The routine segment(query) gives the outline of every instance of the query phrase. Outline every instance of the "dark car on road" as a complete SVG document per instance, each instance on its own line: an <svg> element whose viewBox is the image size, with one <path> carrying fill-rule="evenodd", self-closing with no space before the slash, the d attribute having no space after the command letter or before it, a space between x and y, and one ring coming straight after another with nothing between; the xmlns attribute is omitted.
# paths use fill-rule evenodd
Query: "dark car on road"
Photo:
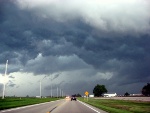
<svg viewBox="0 0 150 113"><path fill-rule="evenodd" d="M74 100L76 101L77 100L75 96L72 96L71 99L71 101Z"/></svg>

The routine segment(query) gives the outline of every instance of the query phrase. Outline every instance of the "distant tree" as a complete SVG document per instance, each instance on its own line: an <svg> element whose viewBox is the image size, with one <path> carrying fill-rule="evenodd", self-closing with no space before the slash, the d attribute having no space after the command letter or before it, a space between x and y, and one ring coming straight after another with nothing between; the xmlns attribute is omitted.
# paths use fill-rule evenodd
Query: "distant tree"
<svg viewBox="0 0 150 113"><path fill-rule="evenodd" d="M82 96L78 93L77 95L76 93L76 97L80 97Z"/></svg>
<svg viewBox="0 0 150 113"><path fill-rule="evenodd" d="M125 96L129 96L130 95L127 91L124 95Z"/></svg>
<svg viewBox="0 0 150 113"><path fill-rule="evenodd" d="M105 85L101 85L97 84L94 88L93 90L94 96L99 96L97 97L102 96L103 93L107 93L107 88L106 90Z"/></svg>
<svg viewBox="0 0 150 113"><path fill-rule="evenodd" d="M148 84L146 85L142 88L142 94L146 96L150 96L150 83L146 83Z"/></svg>

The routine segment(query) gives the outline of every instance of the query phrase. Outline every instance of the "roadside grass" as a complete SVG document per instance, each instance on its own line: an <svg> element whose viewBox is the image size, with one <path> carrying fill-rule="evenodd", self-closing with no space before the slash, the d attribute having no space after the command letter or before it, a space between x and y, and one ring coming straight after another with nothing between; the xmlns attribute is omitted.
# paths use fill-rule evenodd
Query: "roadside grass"
<svg viewBox="0 0 150 113"><path fill-rule="evenodd" d="M79 100L89 104L96 107L101 109L110 113L150 113L150 102L134 101L126 100L122 100L106 99L95 99L89 98L88 101L86 99L82 98L78 98Z"/></svg>
<svg viewBox="0 0 150 113"><path fill-rule="evenodd" d="M2 110L12 108L24 106L29 105L42 103L47 102L54 101L59 99L61 98L24 98L26 97L20 98L19 97L17 98L18 97L12 98L8 97L4 99L0 99L0 110Z"/></svg>

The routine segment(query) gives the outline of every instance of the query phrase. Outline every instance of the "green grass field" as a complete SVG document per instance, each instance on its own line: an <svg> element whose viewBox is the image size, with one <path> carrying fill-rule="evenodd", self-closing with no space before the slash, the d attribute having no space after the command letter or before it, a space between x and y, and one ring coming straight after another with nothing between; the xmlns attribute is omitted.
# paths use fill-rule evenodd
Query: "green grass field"
<svg viewBox="0 0 150 113"><path fill-rule="evenodd" d="M61 98L19 98L15 97L17 98L10 98L0 99L0 110L12 108L23 106L28 105L36 104L46 102L52 101L60 99Z"/></svg>
<svg viewBox="0 0 150 113"><path fill-rule="evenodd" d="M106 99L93 99L89 98L87 102L87 99L84 100L84 98L79 98L79 100L89 104L98 108L103 109L103 110L108 112L111 113L150 113L150 102L132 101L126 100L122 100Z"/></svg>

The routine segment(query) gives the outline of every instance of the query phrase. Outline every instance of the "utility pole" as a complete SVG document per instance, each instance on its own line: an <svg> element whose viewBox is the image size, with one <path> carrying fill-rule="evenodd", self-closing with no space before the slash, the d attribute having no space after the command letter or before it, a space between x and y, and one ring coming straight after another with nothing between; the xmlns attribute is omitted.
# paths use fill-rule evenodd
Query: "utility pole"
<svg viewBox="0 0 150 113"><path fill-rule="evenodd" d="M40 80L40 99L42 96L41 92L42 88L41 86L42 82L41 84L42 80L47 76L44 76L43 79Z"/></svg>
<svg viewBox="0 0 150 113"><path fill-rule="evenodd" d="M51 85L51 99L52 97L52 83Z"/></svg>
<svg viewBox="0 0 150 113"><path fill-rule="evenodd" d="M57 99L58 97L58 86L57 88Z"/></svg>
<svg viewBox="0 0 150 113"><path fill-rule="evenodd" d="M40 81L40 99L41 97L41 79Z"/></svg>
<svg viewBox="0 0 150 113"><path fill-rule="evenodd" d="M2 99L6 98L5 97L5 93L6 85L6 79L7 71L8 61L7 59L6 64L5 71L3 84L3 94Z"/></svg>
<svg viewBox="0 0 150 113"><path fill-rule="evenodd" d="M51 82L51 99L53 95L52 90L52 75L50 76Z"/></svg>
<svg viewBox="0 0 150 113"><path fill-rule="evenodd" d="M62 92L62 98L63 96L63 90Z"/></svg>
<svg viewBox="0 0 150 113"><path fill-rule="evenodd" d="M60 90L60 98L61 96L61 88Z"/></svg>

